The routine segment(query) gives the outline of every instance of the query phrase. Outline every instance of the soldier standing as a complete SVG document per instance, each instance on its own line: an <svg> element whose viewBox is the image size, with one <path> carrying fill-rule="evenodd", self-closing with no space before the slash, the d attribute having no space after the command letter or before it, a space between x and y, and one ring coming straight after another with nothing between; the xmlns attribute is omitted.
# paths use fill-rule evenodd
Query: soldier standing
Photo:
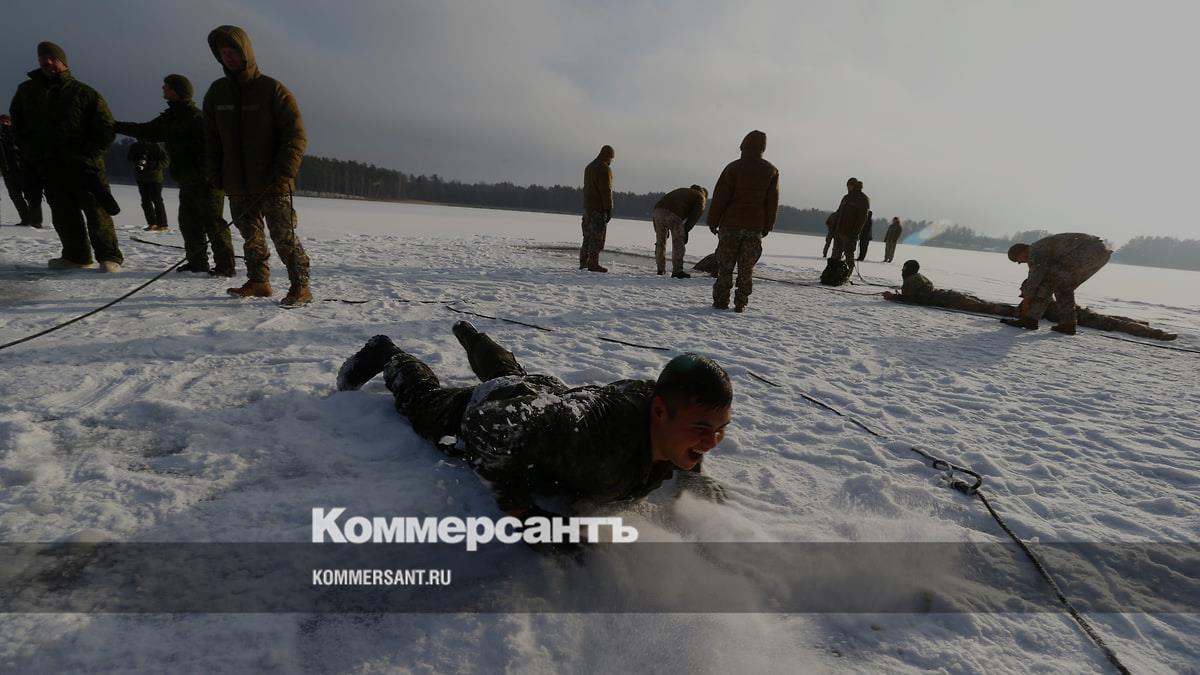
<svg viewBox="0 0 1200 675"><path fill-rule="evenodd" d="M304 125L295 97L281 82L260 73L248 35L239 27L227 25L214 29L207 38L210 48L226 75L212 83L203 101L207 172L211 186L223 189L230 199L230 211L243 238L248 280L243 286L226 290L235 297L269 297L272 293L269 278L269 252L264 231L264 221L280 258L287 268L291 288L280 304L287 307L307 304L313 300L309 285L309 259L296 233L297 221L291 198L306 145Z"/></svg>
<svg viewBox="0 0 1200 675"><path fill-rule="evenodd" d="M690 278L691 275L683 270L685 251L688 235L703 212L707 198L707 190L699 185L693 185L687 188L679 188L668 193L656 203L653 213L653 222L655 233L655 257L658 275L665 275L665 242L669 235L672 241L672 278Z"/></svg>
<svg viewBox="0 0 1200 675"><path fill-rule="evenodd" d="M50 260L48 266L53 269L95 268L94 253L104 272L119 272L123 261L109 209L114 213L119 210L107 192L104 155L114 138L113 120L103 97L92 88L72 77L64 50L53 42L41 42L37 48L39 68L27 74L29 79L20 84L10 106L13 125L26 170L32 172L44 187L54 226L61 243L61 256ZM108 207L100 205L104 197Z"/></svg>
<svg viewBox="0 0 1200 675"><path fill-rule="evenodd" d="M164 231L168 229L166 212L162 197L163 179L163 169L168 163L167 155L158 143L139 140L131 145L127 154L127 160L133 163L135 168L135 178L141 200L141 204L147 223L146 231Z"/></svg>
<svg viewBox="0 0 1200 675"><path fill-rule="evenodd" d="M616 155L612 146L604 145L595 159L586 166L584 175L582 231L583 239L580 251L580 268L595 272L607 272L607 269L599 265L599 255L604 247L607 224L611 219L613 205L612 186L613 178L611 164Z"/></svg>
<svg viewBox="0 0 1200 675"><path fill-rule="evenodd" d="M716 184L707 218L710 230L718 236L718 273L713 288L713 308L727 310L735 266L737 271L734 311L743 312L752 292L754 266L762 252L762 238L771 232L776 220L779 197L779 172L775 166L763 158L767 140L764 132L756 130L748 133L740 145L741 157L725 167Z"/></svg>
<svg viewBox="0 0 1200 675"><path fill-rule="evenodd" d="M863 182L851 176L847 181L847 193L842 199L837 211L837 224L835 228L833 253L831 259L835 260L844 258L846 264L852 271L854 266L854 250L859 234L866 222L870 209L870 199L863 191Z"/></svg>
<svg viewBox="0 0 1200 675"><path fill-rule="evenodd" d="M233 277L236 273L229 224L223 220L224 196L220 188L210 184L205 172L205 140L202 114L193 101L193 87L186 77L172 73L164 78L162 93L168 109L148 123L115 122L116 131L145 141L164 142L170 162L170 175L179 186L179 227L184 240L187 262L178 268L178 272L208 272L211 276ZM207 252L211 243L214 267L210 269Z"/></svg>
<svg viewBox="0 0 1200 675"><path fill-rule="evenodd" d="M1030 330L1036 330L1039 322L1054 298L1058 323L1051 330L1074 336L1076 329L1076 317L1075 290L1109 261L1112 251L1103 240L1092 235L1079 233L1063 233L1044 238L1031 245L1022 243L1014 244L1008 251L1009 260L1018 263L1027 263L1029 267L1027 279L1022 283L1020 295L1023 299L1019 306L1017 318L1001 319L1005 324Z"/></svg>
<svg viewBox="0 0 1200 675"><path fill-rule="evenodd" d="M884 262L892 262L894 258L895 249L902 235L903 229L898 217L894 217L885 234L885 253Z"/></svg>

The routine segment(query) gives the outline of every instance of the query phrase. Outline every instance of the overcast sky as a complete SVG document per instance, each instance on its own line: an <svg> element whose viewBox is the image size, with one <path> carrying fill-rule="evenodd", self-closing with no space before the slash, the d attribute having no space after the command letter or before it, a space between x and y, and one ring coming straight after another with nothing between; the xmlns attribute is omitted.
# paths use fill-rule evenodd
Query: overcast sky
<svg viewBox="0 0 1200 675"><path fill-rule="evenodd" d="M1200 2L980 1L694 2L613 3L506 0L502 2L172 2L42 2L6 8L0 31L0 79L7 98L36 62L35 43L47 38L66 48L73 75L99 89L118 119L141 121L159 112L161 76L176 71L193 79L199 98L220 71L204 40L211 27L238 24L251 35L262 71L281 80L296 94L307 124L310 154L365 161L400 170L467 180L576 185L602 143L615 146L615 188L646 193L697 183L710 187L752 128L768 133L767 157L781 169L782 203L802 207L835 208L850 174L863 179L877 217L944 220L998 235L1032 228L1093 232L1120 243L1141 233L1197 238L1189 195L1196 191L1200 145L1196 47Z"/></svg>

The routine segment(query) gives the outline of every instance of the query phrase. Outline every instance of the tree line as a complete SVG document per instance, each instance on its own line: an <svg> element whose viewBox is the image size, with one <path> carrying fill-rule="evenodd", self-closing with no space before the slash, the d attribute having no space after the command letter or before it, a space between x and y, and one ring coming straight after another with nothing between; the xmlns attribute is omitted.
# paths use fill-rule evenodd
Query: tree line
<svg viewBox="0 0 1200 675"><path fill-rule="evenodd" d="M297 178L298 195L389 201L421 201L441 204L577 214L582 201L582 188L576 185L517 185L510 182L490 183L466 183L433 175L415 175L360 162L306 155ZM947 226L927 220L905 220L903 242L949 248L1005 252L1012 243L1030 243L1052 233L1044 230L1026 230L1009 237L983 235L966 226L956 224ZM1200 240L1140 236L1129 241L1114 254L1114 261L1128 264L1200 270ZM777 217L776 230L822 236L826 234L825 221L831 211L781 205ZM613 217L650 220L654 206L664 193L615 192ZM134 183L133 165L125 159L132 140L122 139L110 147L105 160L110 181ZM873 238L881 241L890 221L880 218L872 221ZM173 185L168 177L165 184Z"/></svg>

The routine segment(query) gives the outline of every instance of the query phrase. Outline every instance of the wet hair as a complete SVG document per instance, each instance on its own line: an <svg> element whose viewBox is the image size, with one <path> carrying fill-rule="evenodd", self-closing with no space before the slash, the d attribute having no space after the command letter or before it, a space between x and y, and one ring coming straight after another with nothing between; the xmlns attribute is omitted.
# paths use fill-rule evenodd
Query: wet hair
<svg viewBox="0 0 1200 675"><path fill-rule="evenodd" d="M710 408L723 408L731 405L733 396L732 387L729 377L722 367L710 358L691 353L685 353L669 361L659 375L654 390L654 395L662 398L672 413L679 406L697 404Z"/></svg>
<svg viewBox="0 0 1200 675"><path fill-rule="evenodd" d="M1030 249L1029 245L1024 243L1015 243L1008 250L1007 254L1009 261L1017 262L1017 257Z"/></svg>

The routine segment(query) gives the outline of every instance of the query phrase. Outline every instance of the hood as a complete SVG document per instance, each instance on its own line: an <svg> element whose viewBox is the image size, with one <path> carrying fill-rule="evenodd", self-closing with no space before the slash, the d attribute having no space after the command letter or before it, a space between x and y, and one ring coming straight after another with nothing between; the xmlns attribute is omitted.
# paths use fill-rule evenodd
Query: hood
<svg viewBox="0 0 1200 675"><path fill-rule="evenodd" d="M225 25L215 28L208 36L208 43L214 56L227 75L242 80L255 78L259 75L252 45L247 33L239 27L231 25ZM219 54L220 47L230 45L239 50L245 65L242 73L233 73L225 69Z"/></svg>
<svg viewBox="0 0 1200 675"><path fill-rule="evenodd" d="M615 157L615 152L611 145L603 145L597 157L602 160L609 162Z"/></svg>
<svg viewBox="0 0 1200 675"><path fill-rule="evenodd" d="M755 129L745 136L740 146L740 150L745 154L749 155L760 156L765 152L766 144L766 133Z"/></svg>

